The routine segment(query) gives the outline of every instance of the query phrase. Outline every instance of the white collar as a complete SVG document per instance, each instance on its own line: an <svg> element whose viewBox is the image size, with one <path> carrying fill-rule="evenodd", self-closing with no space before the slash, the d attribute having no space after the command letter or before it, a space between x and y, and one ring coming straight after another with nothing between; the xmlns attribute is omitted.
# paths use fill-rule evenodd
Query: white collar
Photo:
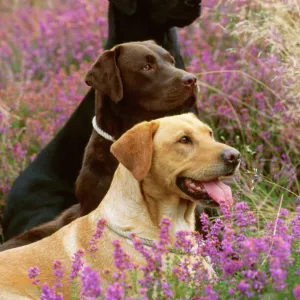
<svg viewBox="0 0 300 300"><path fill-rule="evenodd" d="M105 132L101 129L98 126L96 121L96 117L94 115L92 122L93 127L96 132L101 136L107 140L114 142L115 142L115 140L112 136Z"/></svg>

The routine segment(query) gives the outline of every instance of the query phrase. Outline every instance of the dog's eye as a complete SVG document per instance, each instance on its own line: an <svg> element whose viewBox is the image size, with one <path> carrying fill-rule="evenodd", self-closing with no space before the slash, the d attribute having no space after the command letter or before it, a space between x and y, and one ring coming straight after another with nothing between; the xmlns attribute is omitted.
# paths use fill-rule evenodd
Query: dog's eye
<svg viewBox="0 0 300 300"><path fill-rule="evenodd" d="M182 136L184 137L180 138L178 142L182 144L192 144L192 140L187 136Z"/></svg>
<svg viewBox="0 0 300 300"><path fill-rule="evenodd" d="M149 64L146 65L142 67L144 68L141 68L145 71L149 71L148 70L152 69L152 66Z"/></svg>
<svg viewBox="0 0 300 300"><path fill-rule="evenodd" d="M211 138L212 136L213 138L213 132L211 131L209 133Z"/></svg>

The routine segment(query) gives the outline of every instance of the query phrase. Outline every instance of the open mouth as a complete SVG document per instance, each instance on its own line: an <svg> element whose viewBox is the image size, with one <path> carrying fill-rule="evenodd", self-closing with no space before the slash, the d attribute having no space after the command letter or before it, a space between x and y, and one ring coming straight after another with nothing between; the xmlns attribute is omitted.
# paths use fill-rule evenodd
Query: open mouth
<svg viewBox="0 0 300 300"><path fill-rule="evenodd" d="M198 181L190 178L184 177L178 177L176 183L180 190L188 196L194 200L205 206L212 207L218 207L221 203L229 207L231 207L233 203L231 188L227 185L223 183L218 179L210 181Z"/></svg>

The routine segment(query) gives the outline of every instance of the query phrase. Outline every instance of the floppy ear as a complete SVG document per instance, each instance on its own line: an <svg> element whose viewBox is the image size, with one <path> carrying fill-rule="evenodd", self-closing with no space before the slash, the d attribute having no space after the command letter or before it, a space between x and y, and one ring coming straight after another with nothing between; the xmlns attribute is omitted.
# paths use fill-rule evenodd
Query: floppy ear
<svg viewBox="0 0 300 300"><path fill-rule="evenodd" d="M144 122L139 124L135 126L124 134L111 146L110 150L111 152L123 166L124 166L132 173L136 180L140 181L144 179L148 173L151 167L152 162L153 146L153 135L157 130L159 126L158 122L153 121L149 122Z"/></svg>
<svg viewBox="0 0 300 300"><path fill-rule="evenodd" d="M96 90L101 91L104 95L109 96L110 99L116 103L120 101L123 97L123 87L119 69L116 62L116 57L117 53L120 49L120 46L110 50L104 51L102 55L100 55L89 71L87 73L85 77L85 81L87 85L92 86Z"/></svg>
<svg viewBox="0 0 300 300"><path fill-rule="evenodd" d="M120 11L124 14L129 16L133 15L136 11L137 7L137 0L110 0L111 3Z"/></svg>

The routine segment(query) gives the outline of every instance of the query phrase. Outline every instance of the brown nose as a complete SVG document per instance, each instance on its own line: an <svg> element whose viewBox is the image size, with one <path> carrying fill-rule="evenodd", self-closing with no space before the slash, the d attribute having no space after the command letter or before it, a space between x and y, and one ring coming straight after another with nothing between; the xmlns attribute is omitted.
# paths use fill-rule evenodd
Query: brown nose
<svg viewBox="0 0 300 300"><path fill-rule="evenodd" d="M182 81L184 85L188 86L193 87L196 85L197 80L196 76L195 76L192 74L188 73L186 74L182 77Z"/></svg>
<svg viewBox="0 0 300 300"><path fill-rule="evenodd" d="M240 152L233 148L230 149L226 149L221 155L221 157L225 163L226 164L233 167L237 166L240 161L241 157Z"/></svg>

